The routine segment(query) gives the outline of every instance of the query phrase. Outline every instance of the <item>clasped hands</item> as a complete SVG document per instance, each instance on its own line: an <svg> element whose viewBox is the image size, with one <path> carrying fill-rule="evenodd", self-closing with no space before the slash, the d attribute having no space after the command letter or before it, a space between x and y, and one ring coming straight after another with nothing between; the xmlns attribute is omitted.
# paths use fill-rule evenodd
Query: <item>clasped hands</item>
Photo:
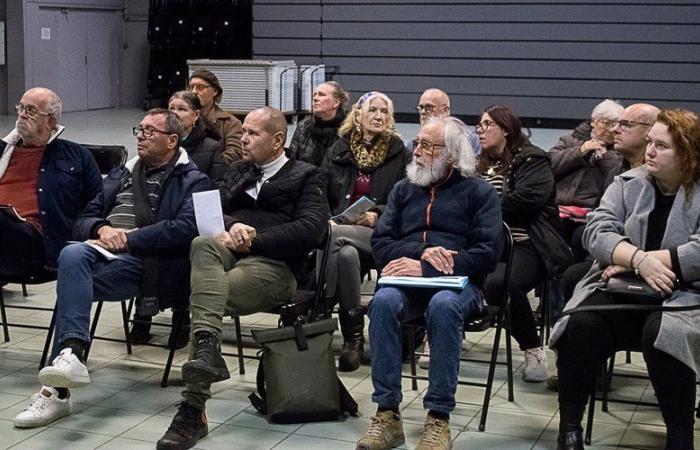
<svg viewBox="0 0 700 450"><path fill-rule="evenodd" d="M234 223L230 228L228 232L221 233L215 236L215 239L222 243L231 250L237 253L249 253L253 242L256 237L256 230L251 226L241 223Z"/></svg>
<svg viewBox="0 0 700 450"><path fill-rule="evenodd" d="M106 225L99 228L97 232L98 239L91 239L85 242L97 245L113 253L128 252L128 241L127 236L129 232L134 231L121 228L116 228Z"/></svg>
<svg viewBox="0 0 700 450"><path fill-rule="evenodd" d="M420 259L427 262L437 270L447 275L454 274L454 256L459 252L446 249L440 246L425 248ZM420 260L404 257L390 261L382 271L381 276L422 276L422 269Z"/></svg>

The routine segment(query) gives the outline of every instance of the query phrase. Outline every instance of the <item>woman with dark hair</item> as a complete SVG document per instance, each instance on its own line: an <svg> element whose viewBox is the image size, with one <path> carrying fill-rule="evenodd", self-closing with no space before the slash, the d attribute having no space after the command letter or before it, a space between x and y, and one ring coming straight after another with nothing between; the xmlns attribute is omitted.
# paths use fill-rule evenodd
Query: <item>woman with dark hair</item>
<svg viewBox="0 0 700 450"><path fill-rule="evenodd" d="M524 353L525 363L522 380L529 382L544 382L547 376L546 354L541 347L534 317L526 294L549 276L558 273L570 263L571 252L560 233L558 209L555 203L556 190L550 161L545 151L533 145L523 132L520 118L507 106L493 105L483 112L475 128L482 148L478 169L481 176L492 184L500 194L503 219L511 228L515 240L510 290L511 306L511 332ZM501 298L504 264L499 264L498 269L487 278L485 289L487 301Z"/></svg>
<svg viewBox="0 0 700 450"><path fill-rule="evenodd" d="M208 137L207 124L200 114L201 104L197 95L190 91L182 90L174 93L169 100L169 110L174 112L178 116L183 127L183 132L180 143L193 161L202 172L208 175L211 181L215 184L219 181L227 169L223 159L221 142Z"/></svg>
<svg viewBox="0 0 700 450"><path fill-rule="evenodd" d="M339 361L339 370L352 371L359 367L363 353L364 337L364 316L356 313L360 306L361 266L373 263L370 240L375 226L395 183L405 177L405 168L411 158L402 141L394 130L395 123L393 103L385 94L378 92L367 92L355 103L338 131L340 138L327 152L321 166L326 172L328 183L328 199L332 215L340 214L359 198L365 196L374 202L375 206L363 214L354 223L333 225L331 243L326 274L328 297L334 297L339 303L340 326L344 339L344 345Z"/></svg>
<svg viewBox="0 0 700 450"><path fill-rule="evenodd" d="M616 177L601 199L600 206L590 215L583 237L584 245L595 260L589 272L578 285L564 311L580 306L609 305L630 302L623 296L604 292L607 280L619 273L633 271L659 294L665 294L667 299L657 301L666 306L691 306L700 303L700 123L695 113L685 110L662 110L648 133L645 164ZM558 442L560 450L583 450L581 420L598 371L605 359L622 349L641 348L666 427L666 450L694 449L694 413L697 377L700 373L700 315L696 312L675 312L618 310L610 311L599 310L574 313L559 320L553 330L549 345L558 349L560 423Z"/></svg>
<svg viewBox="0 0 700 450"><path fill-rule="evenodd" d="M298 124L291 141L288 154L292 158L304 161L319 166L328 149L338 140L338 129L345 119L346 111L349 101L349 95L336 81L328 81L317 86L313 93L313 115L305 119Z"/></svg>

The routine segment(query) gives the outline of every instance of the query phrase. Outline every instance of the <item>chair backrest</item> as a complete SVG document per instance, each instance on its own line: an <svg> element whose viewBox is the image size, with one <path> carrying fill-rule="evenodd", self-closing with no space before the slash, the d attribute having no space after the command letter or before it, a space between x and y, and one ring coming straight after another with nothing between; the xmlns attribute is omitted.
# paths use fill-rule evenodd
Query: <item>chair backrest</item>
<svg viewBox="0 0 700 450"><path fill-rule="evenodd" d="M509 298L509 289L511 277L512 263L514 248L514 239L510 228L507 223L503 222L502 224L503 242L503 247L500 261L505 264L502 294L504 296L498 304L506 306Z"/></svg>
<svg viewBox="0 0 700 450"><path fill-rule="evenodd" d="M124 146L118 145L107 145L85 144L80 144L92 154L97 164L101 174L105 175L109 173L112 169L123 166L125 164L128 152Z"/></svg>

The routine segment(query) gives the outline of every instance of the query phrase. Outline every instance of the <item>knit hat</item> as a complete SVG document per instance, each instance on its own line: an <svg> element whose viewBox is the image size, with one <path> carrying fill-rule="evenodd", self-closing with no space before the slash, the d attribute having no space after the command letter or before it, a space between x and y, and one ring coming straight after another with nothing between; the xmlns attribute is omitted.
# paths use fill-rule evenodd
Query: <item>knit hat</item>
<svg viewBox="0 0 700 450"><path fill-rule="evenodd" d="M220 102L223 92L223 90L219 81L215 74L210 71L206 69L198 69L191 74L189 78L190 82L194 78L198 78L202 79L212 86L217 90L214 100L214 102L218 104Z"/></svg>

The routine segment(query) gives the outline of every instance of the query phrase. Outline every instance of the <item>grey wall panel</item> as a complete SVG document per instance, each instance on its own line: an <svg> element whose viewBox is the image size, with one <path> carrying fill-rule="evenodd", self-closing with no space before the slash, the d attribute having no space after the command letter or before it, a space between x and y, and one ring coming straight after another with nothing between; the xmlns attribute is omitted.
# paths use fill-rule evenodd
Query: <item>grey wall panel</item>
<svg viewBox="0 0 700 450"><path fill-rule="evenodd" d="M427 87L441 87L451 95L455 111L464 115L476 115L485 106L492 103L511 104L524 117L562 119L576 119L588 116L592 107L603 97L618 98L625 104L639 101L653 102L657 105L700 109L700 1L620 0L613 2L566 0L530 1L426 0L318 0L257 0L254 5L254 56L325 64L336 79L357 95L372 89L383 89L395 100L397 113L413 113L420 92Z"/></svg>

